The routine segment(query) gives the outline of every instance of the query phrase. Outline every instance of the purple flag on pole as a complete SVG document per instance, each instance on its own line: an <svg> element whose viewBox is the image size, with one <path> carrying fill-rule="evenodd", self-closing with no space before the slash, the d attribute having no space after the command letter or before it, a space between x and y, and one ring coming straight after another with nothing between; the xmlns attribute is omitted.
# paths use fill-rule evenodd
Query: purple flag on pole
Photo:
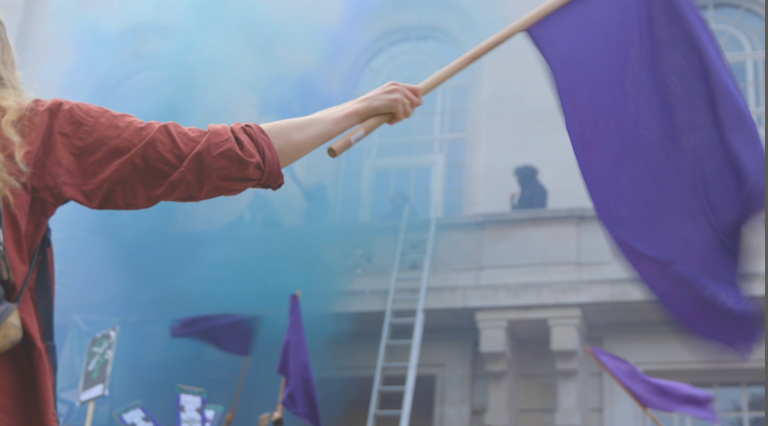
<svg viewBox="0 0 768 426"><path fill-rule="evenodd" d="M599 362L617 380L645 407L650 409L665 412L681 413L712 422L717 424L718 418L714 406L714 399L713 395L698 388L687 384L648 377L637 367L623 359L599 348L591 348L592 352Z"/></svg>
<svg viewBox="0 0 768 426"><path fill-rule="evenodd" d="M171 334L172 338L193 338L210 344L226 352L242 356L250 356L254 333L256 318L252 316L225 314L223 315L210 315L190 317L178 320L172 327Z"/></svg>
<svg viewBox="0 0 768 426"><path fill-rule="evenodd" d="M530 30L532 38L553 70L572 144L598 215L630 262L668 310L694 332L748 354L764 335L764 311L743 294L737 282L740 234L743 223L765 205L765 155L758 129L711 31L692 0L575 0Z"/></svg>
<svg viewBox="0 0 768 426"><path fill-rule="evenodd" d="M282 351L278 374L286 378L286 385L283 403L285 409L314 426L322 426L314 375L298 295L292 295L290 305L290 321Z"/></svg>

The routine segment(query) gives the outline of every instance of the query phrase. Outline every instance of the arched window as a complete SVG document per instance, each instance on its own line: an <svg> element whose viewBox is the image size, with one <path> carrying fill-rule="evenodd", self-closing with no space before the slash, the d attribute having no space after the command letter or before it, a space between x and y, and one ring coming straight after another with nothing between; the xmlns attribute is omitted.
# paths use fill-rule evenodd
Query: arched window
<svg viewBox="0 0 768 426"><path fill-rule="evenodd" d="M709 22L719 41L738 81L760 130L765 141L765 11L758 8L753 8L744 4L716 1L710 1L703 4L702 11Z"/></svg>
<svg viewBox="0 0 768 426"><path fill-rule="evenodd" d="M411 201L415 215L423 217L431 215L460 215L463 211L468 92L467 75L459 75L425 98L425 103L411 119L394 126L384 126L359 145L347 153L342 174L341 216L347 219L378 220L392 214L391 201L398 194L407 196ZM355 87L358 95L391 81L417 84L459 56L459 50L451 43L437 36L414 35L398 38L373 53L361 68Z"/></svg>

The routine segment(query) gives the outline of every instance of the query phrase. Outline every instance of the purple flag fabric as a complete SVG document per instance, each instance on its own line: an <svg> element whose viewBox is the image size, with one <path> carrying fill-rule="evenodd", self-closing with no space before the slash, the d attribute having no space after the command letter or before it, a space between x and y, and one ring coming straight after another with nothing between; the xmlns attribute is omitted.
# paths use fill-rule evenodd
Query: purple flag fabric
<svg viewBox="0 0 768 426"><path fill-rule="evenodd" d="M553 71L572 144L599 217L629 261L667 309L686 326L703 337L718 341L746 354L764 337L764 311L741 292L737 278L741 226L751 215L765 208L765 154L757 127L717 43L692 0L575 0L530 30L533 39Z"/></svg>
<svg viewBox="0 0 768 426"><path fill-rule="evenodd" d="M687 384L648 377L637 367L623 359L599 348L590 348L599 363L635 397L644 407L654 410L665 412L685 414L715 423L719 422L714 406L714 395Z"/></svg>
<svg viewBox="0 0 768 426"><path fill-rule="evenodd" d="M282 351L278 374L286 378L286 385L283 403L285 409L314 426L322 426L314 375L298 295L292 295L290 303L290 321Z"/></svg>
<svg viewBox="0 0 768 426"><path fill-rule="evenodd" d="M242 356L247 356L251 355L252 342L255 328L256 318L252 316L227 314L221 315L210 315L190 317L178 320L172 327L170 335L174 338L193 338L210 344L226 352Z"/></svg>

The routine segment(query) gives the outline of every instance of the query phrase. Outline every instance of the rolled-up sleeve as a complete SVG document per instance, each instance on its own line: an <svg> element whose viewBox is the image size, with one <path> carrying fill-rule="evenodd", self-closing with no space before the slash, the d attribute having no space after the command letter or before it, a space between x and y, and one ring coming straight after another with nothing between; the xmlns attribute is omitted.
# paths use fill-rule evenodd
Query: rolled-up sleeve
<svg viewBox="0 0 768 426"><path fill-rule="evenodd" d="M260 126L253 124L211 125L206 129L190 128L174 123L145 122L130 115L117 113L94 105L56 100L48 105L48 136L56 139L53 144L64 148L68 155L61 183L62 202L73 201L94 209L111 209L124 210L148 208L162 201L192 202L228 195L234 195L251 188L279 189L284 181L278 156L269 137Z"/></svg>

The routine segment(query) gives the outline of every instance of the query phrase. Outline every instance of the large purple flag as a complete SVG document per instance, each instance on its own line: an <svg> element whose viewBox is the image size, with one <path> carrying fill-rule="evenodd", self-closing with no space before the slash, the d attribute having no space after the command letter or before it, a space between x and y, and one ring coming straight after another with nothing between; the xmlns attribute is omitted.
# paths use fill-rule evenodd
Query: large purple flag
<svg viewBox="0 0 768 426"><path fill-rule="evenodd" d="M623 359L599 348L590 348L598 362L641 404L646 408L666 412L672 412L685 414L712 422L717 423L718 417L714 407L714 395L687 384L648 377L637 367Z"/></svg>
<svg viewBox="0 0 768 426"><path fill-rule="evenodd" d="M630 262L668 310L694 332L747 353L764 337L764 311L742 293L737 281L740 235L743 222L765 206L765 154L757 127L717 43L692 0L575 0L530 30L530 34L553 71L572 144L599 217Z"/></svg>
<svg viewBox="0 0 768 426"><path fill-rule="evenodd" d="M250 356L256 321L254 316L225 314L223 315L210 315L190 317L179 320L172 326L171 332L172 338L192 338L206 342L226 352L242 356Z"/></svg>
<svg viewBox="0 0 768 426"><path fill-rule="evenodd" d="M284 397L282 402L285 409L314 426L322 426L314 375L298 295L292 295L290 305L290 322L283 346L278 373L286 379L286 385Z"/></svg>

